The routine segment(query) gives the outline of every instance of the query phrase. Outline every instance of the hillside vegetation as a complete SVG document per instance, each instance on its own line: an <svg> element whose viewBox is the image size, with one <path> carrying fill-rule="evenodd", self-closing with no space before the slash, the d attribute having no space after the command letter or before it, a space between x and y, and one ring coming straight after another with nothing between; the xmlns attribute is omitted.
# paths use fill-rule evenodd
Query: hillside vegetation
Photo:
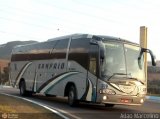
<svg viewBox="0 0 160 119"><path fill-rule="evenodd" d="M5 44L0 45L0 59L2 59L9 60L10 58L11 53L13 48L18 45L22 45L34 43L38 42L36 41L12 41L14 42L9 42Z"/></svg>
<svg viewBox="0 0 160 119"><path fill-rule="evenodd" d="M23 45L28 44L35 43L38 41L12 41L14 42L9 42L5 44L0 45L0 84L6 84L4 83L8 82L9 72L8 63L10 62L11 54L13 48L18 45Z"/></svg>

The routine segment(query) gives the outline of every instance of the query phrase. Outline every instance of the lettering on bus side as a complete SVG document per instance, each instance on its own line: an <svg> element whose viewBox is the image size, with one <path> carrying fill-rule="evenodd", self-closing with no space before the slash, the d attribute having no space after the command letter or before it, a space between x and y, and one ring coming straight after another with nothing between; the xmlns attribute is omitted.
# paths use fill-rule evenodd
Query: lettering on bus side
<svg viewBox="0 0 160 119"><path fill-rule="evenodd" d="M38 69L64 69L65 63L64 62L62 63L46 63L40 64L42 63L38 64Z"/></svg>

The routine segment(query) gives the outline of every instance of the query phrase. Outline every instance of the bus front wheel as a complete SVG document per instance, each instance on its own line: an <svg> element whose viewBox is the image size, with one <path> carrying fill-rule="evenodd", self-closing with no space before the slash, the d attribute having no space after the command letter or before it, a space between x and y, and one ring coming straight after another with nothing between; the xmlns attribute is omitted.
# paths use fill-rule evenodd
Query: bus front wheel
<svg viewBox="0 0 160 119"><path fill-rule="evenodd" d="M77 102L77 97L76 88L73 86L71 86L69 90L68 97L68 102L71 107L72 105L72 107L77 105L78 101Z"/></svg>

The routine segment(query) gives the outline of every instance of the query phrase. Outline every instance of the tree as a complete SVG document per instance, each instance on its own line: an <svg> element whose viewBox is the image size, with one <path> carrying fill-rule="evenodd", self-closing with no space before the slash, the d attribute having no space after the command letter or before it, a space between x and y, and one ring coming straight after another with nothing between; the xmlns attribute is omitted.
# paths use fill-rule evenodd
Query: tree
<svg viewBox="0 0 160 119"><path fill-rule="evenodd" d="M2 75L3 83L4 85L4 83L9 81L9 67L5 67L4 66Z"/></svg>

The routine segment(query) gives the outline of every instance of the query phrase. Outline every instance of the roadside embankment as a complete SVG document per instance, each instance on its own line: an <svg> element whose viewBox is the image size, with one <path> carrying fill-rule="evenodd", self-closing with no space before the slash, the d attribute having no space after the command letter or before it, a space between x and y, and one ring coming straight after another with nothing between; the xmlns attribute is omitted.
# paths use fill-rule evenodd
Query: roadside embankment
<svg viewBox="0 0 160 119"><path fill-rule="evenodd" d="M12 118L17 119L61 119L63 118L54 113L44 108L30 102L28 102L24 100L9 96L1 94L0 95L0 119L4 117L8 117L5 119L14 119Z"/></svg>
<svg viewBox="0 0 160 119"><path fill-rule="evenodd" d="M159 102L160 104L160 96L146 96L146 99L150 101Z"/></svg>

